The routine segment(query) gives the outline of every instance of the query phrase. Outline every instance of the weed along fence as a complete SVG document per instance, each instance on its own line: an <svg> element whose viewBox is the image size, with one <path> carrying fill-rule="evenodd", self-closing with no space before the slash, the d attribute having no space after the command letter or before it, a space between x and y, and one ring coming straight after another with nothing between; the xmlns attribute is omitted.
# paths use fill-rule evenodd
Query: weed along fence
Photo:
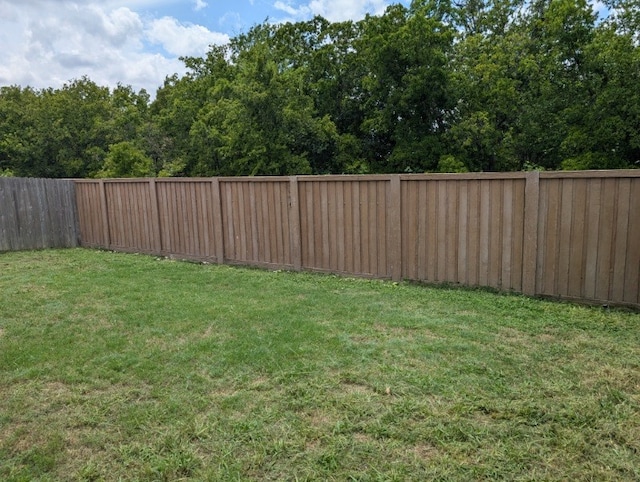
<svg viewBox="0 0 640 482"><path fill-rule="evenodd" d="M93 180L76 181L78 218L82 245L204 260L279 268L314 270L382 278L454 283L594 302L640 305L640 170L611 171L349 176L311 176L248 178Z"/></svg>
<svg viewBox="0 0 640 482"><path fill-rule="evenodd" d="M75 185L73 181L63 180L19 178L0 178L0 251L78 246L78 231L75 208Z"/></svg>

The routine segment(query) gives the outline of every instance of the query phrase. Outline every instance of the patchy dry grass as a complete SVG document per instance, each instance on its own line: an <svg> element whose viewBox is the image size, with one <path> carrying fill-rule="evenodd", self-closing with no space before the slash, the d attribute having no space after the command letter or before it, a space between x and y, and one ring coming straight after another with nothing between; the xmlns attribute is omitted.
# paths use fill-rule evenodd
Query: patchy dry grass
<svg viewBox="0 0 640 482"><path fill-rule="evenodd" d="M0 253L0 480L41 480L640 480L640 315L467 290L443 289L297 273L286 273L184 263L150 257L83 250Z"/></svg>

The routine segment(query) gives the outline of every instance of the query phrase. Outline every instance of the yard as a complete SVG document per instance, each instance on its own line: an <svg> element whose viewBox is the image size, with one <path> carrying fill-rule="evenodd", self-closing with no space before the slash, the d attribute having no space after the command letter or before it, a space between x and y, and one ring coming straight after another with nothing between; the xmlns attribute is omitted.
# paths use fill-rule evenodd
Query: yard
<svg viewBox="0 0 640 482"><path fill-rule="evenodd" d="M79 249L0 253L0 480L428 480L640 480L640 314L551 302L478 290L439 288L314 274L279 272L180 262L155 257Z"/></svg>

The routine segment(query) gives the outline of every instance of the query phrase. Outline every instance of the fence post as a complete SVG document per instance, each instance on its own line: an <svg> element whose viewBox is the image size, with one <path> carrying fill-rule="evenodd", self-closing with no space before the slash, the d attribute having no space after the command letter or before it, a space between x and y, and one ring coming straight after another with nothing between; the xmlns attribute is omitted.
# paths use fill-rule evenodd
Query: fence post
<svg viewBox="0 0 640 482"><path fill-rule="evenodd" d="M289 179L290 186L289 193L289 217L290 239L290 254L294 270L300 271L302 266L301 241L301 230L299 202L299 195L298 180L297 176L290 176Z"/></svg>
<svg viewBox="0 0 640 482"><path fill-rule="evenodd" d="M387 214L389 216L388 229L388 257L391 276L393 281L400 281L402 276L402 229L401 206L401 180L399 174L391 175L390 182L390 199Z"/></svg>
<svg viewBox="0 0 640 482"><path fill-rule="evenodd" d="M106 249L111 249L110 230L109 222L108 218L107 201L105 183L103 179L99 179L99 185L101 206L101 210L102 214L104 235L105 236L104 243Z"/></svg>
<svg viewBox="0 0 640 482"><path fill-rule="evenodd" d="M222 212L222 202L219 179L217 177L212 179L212 201L213 215L216 263L220 264L224 264L224 230Z"/></svg>
<svg viewBox="0 0 640 482"><path fill-rule="evenodd" d="M537 265L538 243L539 194L539 181L540 177L539 172L534 171L526 174L525 181L525 201L524 224L522 290L524 294L532 296L536 294L537 288Z"/></svg>
<svg viewBox="0 0 640 482"><path fill-rule="evenodd" d="M149 181L150 190L151 214L153 226L153 234L154 238L153 247L157 255L162 254L162 244L161 229L159 209L156 182L156 178L151 178Z"/></svg>

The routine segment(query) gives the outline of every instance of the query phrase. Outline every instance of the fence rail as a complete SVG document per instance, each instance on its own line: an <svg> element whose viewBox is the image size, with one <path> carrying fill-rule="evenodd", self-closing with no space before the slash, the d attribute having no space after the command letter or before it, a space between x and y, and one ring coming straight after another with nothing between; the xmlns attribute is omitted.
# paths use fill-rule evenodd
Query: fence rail
<svg viewBox="0 0 640 482"><path fill-rule="evenodd" d="M76 218L75 185L73 181L63 180L16 178L0 178L0 251L78 246L78 229Z"/></svg>
<svg viewBox="0 0 640 482"><path fill-rule="evenodd" d="M82 245L230 263L345 273L351 275L492 287L504 290L594 302L640 305L640 170L606 171L433 175L314 176L254 178L215 178L76 180L77 205Z"/></svg>

